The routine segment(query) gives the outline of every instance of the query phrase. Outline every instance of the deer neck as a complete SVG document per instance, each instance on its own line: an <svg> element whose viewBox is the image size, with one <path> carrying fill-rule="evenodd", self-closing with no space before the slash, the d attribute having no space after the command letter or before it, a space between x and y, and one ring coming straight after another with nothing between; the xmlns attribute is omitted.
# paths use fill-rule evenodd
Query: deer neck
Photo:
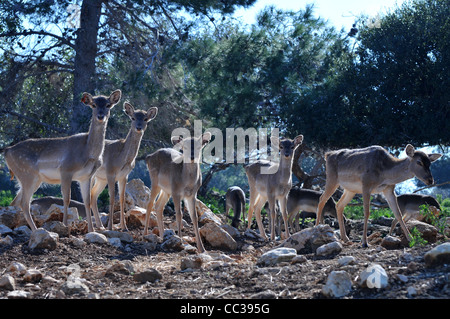
<svg viewBox="0 0 450 319"><path fill-rule="evenodd" d="M137 154L143 135L143 131L139 133L134 130L135 129L130 129L127 136L125 140L123 152L124 156L125 154L124 162L130 163L136 158Z"/></svg>
<svg viewBox="0 0 450 319"><path fill-rule="evenodd" d="M278 176L281 181L289 181L291 178L292 171L293 157L287 158L285 156L281 155L280 161L279 165Z"/></svg>
<svg viewBox="0 0 450 319"><path fill-rule="evenodd" d="M198 177L200 170L200 165L201 164L193 162L195 163L184 163L183 166L183 177L186 178L198 179Z"/></svg>
<svg viewBox="0 0 450 319"><path fill-rule="evenodd" d="M89 154L89 158L98 158L102 155L104 148L104 143L106 131L107 122L106 120L100 123L94 119L92 119L87 139L87 147Z"/></svg>
<svg viewBox="0 0 450 319"><path fill-rule="evenodd" d="M387 184L397 184L414 177L414 173L410 171L409 165L410 167L410 161L408 158L404 158L396 161L391 168L386 170L384 174L386 181L387 179Z"/></svg>

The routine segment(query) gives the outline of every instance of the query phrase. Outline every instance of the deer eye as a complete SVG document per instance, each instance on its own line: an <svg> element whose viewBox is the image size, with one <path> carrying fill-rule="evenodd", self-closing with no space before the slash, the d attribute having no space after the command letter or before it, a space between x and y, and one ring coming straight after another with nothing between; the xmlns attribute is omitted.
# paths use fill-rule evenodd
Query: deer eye
<svg viewBox="0 0 450 319"><path fill-rule="evenodd" d="M423 166L423 163L419 160L418 159L417 163L419 166Z"/></svg>

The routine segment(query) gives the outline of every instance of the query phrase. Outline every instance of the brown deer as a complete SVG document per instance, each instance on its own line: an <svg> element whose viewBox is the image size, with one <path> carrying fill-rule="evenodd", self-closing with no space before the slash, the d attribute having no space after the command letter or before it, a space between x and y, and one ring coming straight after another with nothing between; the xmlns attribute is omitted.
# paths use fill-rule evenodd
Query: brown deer
<svg viewBox="0 0 450 319"><path fill-rule="evenodd" d="M403 159L398 159L389 154L386 150L379 146L375 146L359 149L345 149L329 152L325 155L326 161L326 184L324 192L320 198L317 213L316 225L320 223L323 206L340 185L345 191L336 206L340 231L341 240L348 242L343 219L343 211L345 207L357 193L361 193L363 197L364 215L364 227L362 241L362 246L367 248L367 223L370 213L370 195L378 193L383 194L400 225L407 239L410 240L410 234L403 221L397 201L397 197L394 191L395 185L415 176L429 186L434 183L430 168L430 164L442 156L441 154L427 154L421 151L416 151L412 145L408 144L405 149L407 157Z"/></svg>
<svg viewBox="0 0 450 319"><path fill-rule="evenodd" d="M146 161L150 176L151 182L151 193L147 208L144 235L148 234L150 215L155 204L159 235L162 239L164 232L163 215L163 209L170 197L172 197L175 209L178 234L181 238L182 219L181 200L183 200L188 210L193 224L197 248L200 253L205 251L199 234L198 225L198 217L196 211L196 207L197 193L202 183L202 177L200 167L201 149L211 140L211 133L207 132L200 137L184 138L184 139L179 136L173 136L171 140L174 145L181 147L182 153L172 148L167 148L161 149L147 156ZM156 204L153 203L158 195Z"/></svg>
<svg viewBox="0 0 450 319"><path fill-rule="evenodd" d="M121 100L121 90L115 90L109 97L100 95L94 97L88 93L83 93L81 101L92 109L92 117L89 132L66 137L31 139L20 142L13 146L5 149L5 158L12 177L15 175L21 187L11 205L20 206L32 231L36 229L29 210L31 197L43 182L51 184L61 184L61 191L64 203L64 214L63 221L67 226L67 210L70 200L71 181L79 181L81 192L86 212L90 212L90 189L92 177L101 164L105 138L105 134L111 108ZM93 232L93 225L90 213L87 213L88 232Z"/></svg>
<svg viewBox="0 0 450 319"><path fill-rule="evenodd" d="M245 209L245 201L246 199L244 191L240 187L236 186L228 187L225 198L225 214L228 218L230 209L233 209L233 216L231 224L233 227L238 228L240 223L241 212L244 216ZM243 215L244 220L246 219Z"/></svg>
<svg viewBox="0 0 450 319"><path fill-rule="evenodd" d="M126 225L124 213L124 201L126 186L128 175L135 166L135 159L138 153L141 141L147 127L148 123L156 117L158 109L154 107L149 108L147 111L137 110L129 103L125 101L124 106L124 111L131 120L131 127L125 139L115 140L105 140L105 148L103 154L103 161L101 166L94 175L94 184L91 191L92 209L96 221L96 225L102 228L98 210L97 201L99 195L107 184L110 200L110 204L108 229L112 230L113 226L113 219L115 195L115 183L118 182L120 210L120 228L123 230L128 230Z"/></svg>
<svg viewBox="0 0 450 319"><path fill-rule="evenodd" d="M267 161L260 160L245 166L245 170L248 180L250 191L250 195L248 215L248 228L250 230L253 212L255 212L256 219L261 237L268 241L261 219L261 209L268 200L271 217L270 222L271 240L275 240L275 214L276 216L275 204L278 200L284 223L286 238L290 236L287 220L288 216L287 211L287 197L292 185L292 173L293 155L296 148L303 142L303 136L299 135L292 140L288 139L279 140L277 137L271 137L273 145L278 145L281 155L280 162L275 164ZM267 169L271 166L275 168L273 174L261 174L263 168Z"/></svg>
<svg viewBox="0 0 450 319"><path fill-rule="evenodd" d="M298 218L301 217L303 225L305 218L309 217L311 218L315 218L317 209L322 192L309 189L305 189L296 187L293 187L290 191L288 195L287 205L288 217L288 221L291 228L295 231L299 231L300 227ZM337 219L336 204L334 200L330 197L326 203L323 211L324 215L329 215ZM323 216L321 221L323 223ZM297 218L296 222L293 220Z"/></svg>
<svg viewBox="0 0 450 319"><path fill-rule="evenodd" d="M406 222L411 219L415 219L421 221L425 219L425 216L421 214L420 209L421 205L428 205L431 212L438 218L441 209L440 205L434 197L428 195L414 194L404 194L397 197L397 202L402 215L403 222L407 223ZM392 222L390 231L388 235L391 235L396 226L398 222L396 218Z"/></svg>

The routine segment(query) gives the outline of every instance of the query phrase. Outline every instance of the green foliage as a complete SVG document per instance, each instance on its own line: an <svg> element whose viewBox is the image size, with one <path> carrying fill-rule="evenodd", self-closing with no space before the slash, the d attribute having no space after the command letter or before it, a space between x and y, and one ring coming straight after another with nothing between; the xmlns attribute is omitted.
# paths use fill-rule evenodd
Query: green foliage
<svg viewBox="0 0 450 319"><path fill-rule="evenodd" d="M420 246L424 246L428 244L428 240L427 242L424 238L423 240L422 234L418 231L416 227L415 227L410 231L411 237L411 241L410 239L409 246L411 247Z"/></svg>
<svg viewBox="0 0 450 319"><path fill-rule="evenodd" d="M354 199L349 203L352 204L361 204L359 205L347 205L344 209L344 214L346 218L355 219L363 219L364 217L364 209L361 203L355 199ZM374 208L376 209L371 209L369 218L374 219L380 218L381 217L385 217L389 218L393 217L393 212L388 208Z"/></svg>
<svg viewBox="0 0 450 319"><path fill-rule="evenodd" d="M0 193L0 207L4 207L9 206L12 201L13 201L14 197L14 196L10 190L1 190Z"/></svg>
<svg viewBox="0 0 450 319"><path fill-rule="evenodd" d="M447 220L446 222L447 217L450 217L450 212L446 210L443 210L437 217L430 208L429 205L424 205L420 206L420 213L424 216L424 220L436 227L439 233L444 234L445 229L447 225Z"/></svg>

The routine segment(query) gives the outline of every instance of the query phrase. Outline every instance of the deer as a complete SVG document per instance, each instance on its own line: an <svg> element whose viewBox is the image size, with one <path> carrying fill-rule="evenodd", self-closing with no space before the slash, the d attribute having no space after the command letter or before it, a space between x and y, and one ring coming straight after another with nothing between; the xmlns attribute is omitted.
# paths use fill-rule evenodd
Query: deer
<svg viewBox="0 0 450 319"><path fill-rule="evenodd" d="M173 148L163 148L147 156L145 160L147 165L151 181L151 192L146 211L146 217L144 231L144 236L148 234L148 230L151 212L155 206L159 236L162 240L164 234L163 211L165 205L171 196L172 197L176 214L176 219L178 236L182 237L182 221L181 200L183 200L188 211L194 228L195 237L198 253L204 253L205 249L201 240L198 227L198 218L196 210L197 193L202 183L202 177L200 167L201 151L204 146L210 142L211 138L211 133L207 132L198 137L191 137L171 136L172 144L183 152L180 152Z"/></svg>
<svg viewBox="0 0 450 319"><path fill-rule="evenodd" d="M285 236L287 239L290 235L287 220L288 216L287 211L287 200L288 194L292 186L292 174L293 156L297 147L302 144L303 139L303 135L298 135L292 140L287 138L280 140L274 136L271 137L272 145L277 145L281 154L279 163L273 163L263 160L259 160L244 167L248 180L250 192L249 206L247 218L248 218L248 229L250 229L253 212L254 211L260 235L264 240L268 241L261 218L261 210L265 203L269 202L271 240L275 240L275 217L276 213L275 208L276 200L279 203L285 228ZM274 168L275 173L271 174L261 174L263 168L268 168L270 167Z"/></svg>
<svg viewBox="0 0 450 319"><path fill-rule="evenodd" d="M414 219L422 221L426 218L420 211L420 207L423 205L428 205L431 212L437 217L438 217L441 210L440 204L438 202L434 197L428 195L416 194L403 194L397 197L397 202L400 210L402 214L402 219L405 224L409 219ZM391 235L396 226L398 222L396 218L392 222L390 230L388 235Z"/></svg>
<svg viewBox="0 0 450 319"><path fill-rule="evenodd" d="M90 190L92 178L97 169L101 166L104 147L107 123L110 116L110 111L121 99L121 90L114 90L109 97L101 95L93 96L89 93L83 93L81 102L92 109L91 123L88 132L64 137L29 139L18 143L5 149L5 158L12 178L17 177L20 188L11 205L20 207L31 229L36 231L36 226L30 214L30 201L33 194L43 182L51 184L60 184L64 207L63 223L67 226L67 211L71 196L71 181L78 181L85 207L89 233L94 230L90 212L91 207L90 196Z"/></svg>
<svg viewBox="0 0 450 319"><path fill-rule="evenodd" d="M225 214L228 218L230 209L233 209L233 213L234 213L231 224L233 227L238 228L240 223L241 211L244 216L245 209L245 205L246 197L244 191L240 187L236 186L228 187L225 197ZM245 219L245 216L242 217Z"/></svg>
<svg viewBox="0 0 450 319"><path fill-rule="evenodd" d="M318 206L320 197L322 194L322 192L309 189L305 189L297 187L294 187L289 191L287 203L288 222L292 229L299 232L299 222L298 217L301 217L303 219L302 224L304 223L304 219L308 217L316 217L317 206ZM326 203L323 211L324 215L329 215L337 219L336 204L331 196ZM297 221L294 226L294 220L297 216ZM321 221L323 223L323 216Z"/></svg>
<svg viewBox="0 0 450 319"><path fill-rule="evenodd" d="M400 159L393 156L380 146L373 146L357 149L342 149L325 153L326 167L326 183L324 192L321 196L317 209L316 225L319 225L323 209L326 202L340 185L344 190L343 194L336 205L341 240L346 243L350 242L344 229L343 212L345 207L357 193L362 194L364 211L364 225L361 243L362 247L368 247L367 240L367 224L370 213L370 194L383 194L388 204L408 241L412 238L402 219L402 215L397 202L397 197L395 193L395 185L406 180L416 177L427 185L432 185L434 181L430 169L430 164L440 158L443 154L429 154L415 149L412 145L408 144L405 149L407 157Z"/></svg>
<svg viewBox="0 0 450 319"><path fill-rule="evenodd" d="M100 218L97 204L98 196L102 192L107 184L108 188L110 202L108 229L113 230L113 219L115 196L115 183L118 183L120 210L120 228L124 231L128 231L125 220L124 203L126 185L129 173L133 170L141 141L149 122L155 118L158 111L158 107L150 107L147 111L143 110L136 110L127 100L124 104L124 111L131 121L131 127L125 139L113 140L105 140L105 146L102 164L95 174L93 179L94 183L91 190L92 211L95 218L96 224L103 228Z"/></svg>

